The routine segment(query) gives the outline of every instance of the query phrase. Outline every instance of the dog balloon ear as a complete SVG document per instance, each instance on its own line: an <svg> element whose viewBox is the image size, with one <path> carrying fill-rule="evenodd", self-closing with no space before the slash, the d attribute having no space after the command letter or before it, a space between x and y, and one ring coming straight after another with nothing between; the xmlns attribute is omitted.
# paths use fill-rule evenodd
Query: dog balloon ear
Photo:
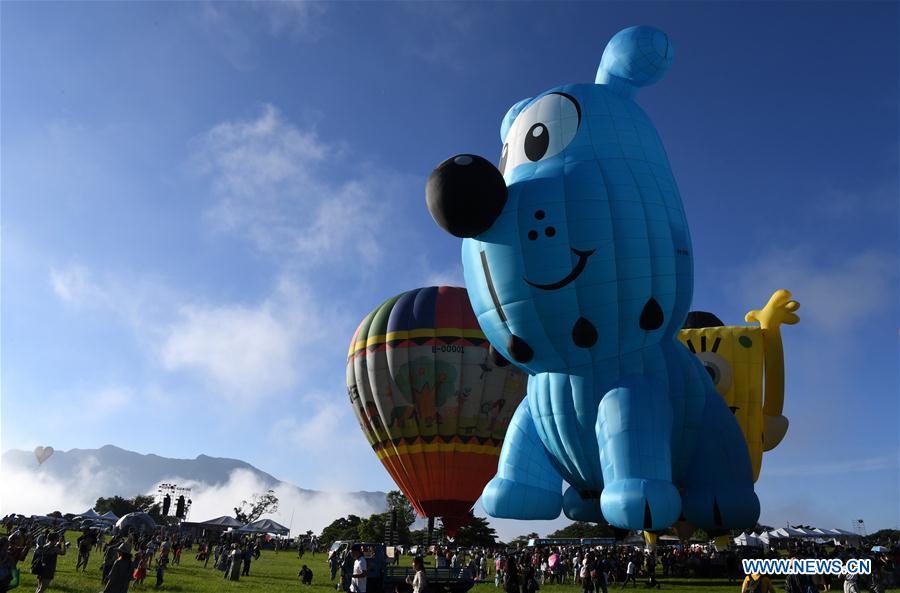
<svg viewBox="0 0 900 593"><path fill-rule="evenodd" d="M661 30L647 26L633 26L618 32L608 43L602 55L595 82L609 87L618 94L630 98L634 96L638 88L650 85L660 80L671 66L674 56L674 51L668 36Z"/></svg>

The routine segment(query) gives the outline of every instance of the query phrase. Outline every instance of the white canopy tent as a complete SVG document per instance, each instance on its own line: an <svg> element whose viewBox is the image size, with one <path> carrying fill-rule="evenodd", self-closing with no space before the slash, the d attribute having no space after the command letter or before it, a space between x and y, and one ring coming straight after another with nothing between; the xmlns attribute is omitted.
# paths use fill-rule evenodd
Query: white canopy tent
<svg viewBox="0 0 900 593"><path fill-rule="evenodd" d="M744 532L740 535L734 538L734 544L738 546L753 547L764 547L764 542L760 538L755 535L751 533Z"/></svg>

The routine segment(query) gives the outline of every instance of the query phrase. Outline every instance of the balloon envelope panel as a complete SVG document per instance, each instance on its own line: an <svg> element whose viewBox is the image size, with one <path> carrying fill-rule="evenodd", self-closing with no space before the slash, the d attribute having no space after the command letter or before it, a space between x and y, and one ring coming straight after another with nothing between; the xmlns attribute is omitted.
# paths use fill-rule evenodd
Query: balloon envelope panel
<svg viewBox="0 0 900 593"><path fill-rule="evenodd" d="M385 301L363 320L351 341L346 374L348 393L360 426L382 463L422 516L466 517L488 480L494 475L504 435L514 411L524 396L528 377L512 365L499 367L490 360L488 342L479 326L464 288L430 287L409 291Z"/></svg>

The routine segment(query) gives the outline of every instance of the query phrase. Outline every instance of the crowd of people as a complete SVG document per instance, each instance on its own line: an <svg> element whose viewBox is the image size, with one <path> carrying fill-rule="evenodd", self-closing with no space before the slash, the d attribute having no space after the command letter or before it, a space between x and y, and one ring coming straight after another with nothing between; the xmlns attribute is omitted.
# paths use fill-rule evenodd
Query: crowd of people
<svg viewBox="0 0 900 593"><path fill-rule="evenodd" d="M739 547L720 551L711 545L681 545L650 547L627 545L584 546L578 545L541 546L512 549L434 547L427 558L415 557L412 575L397 590L402 593L429 593L427 563L456 575L461 581L491 582L505 593L534 593L546 584L570 585L584 593L606 593L613 588L662 588L668 579L693 578L720 578L744 593L769 593L775 590L774 579L762 574L745 575L741 561L747 558L871 559L873 571L868 575L791 575L777 585L787 593L810 593L835 590L846 593L881 592L900 583L900 547L882 548L877 553L864 546L827 546L807 540L791 540L781 544L781 549ZM218 570L224 579L236 581L249 576L252 563L260 559L262 543L260 536L233 533L204 535L196 540L189 535L131 531L109 536L90 528L74 539L75 571L87 572L92 555L97 555L101 593L126 593L129 588L141 589L149 576L156 590L163 586L169 566L180 564L184 550L189 550L203 567ZM8 536L0 538L0 593L9 590L16 567L36 576L37 593L50 591L60 557L70 553L64 532L27 522L8 527ZM352 593L366 593L367 574L366 557L358 545L333 550L328 557L331 578L339 590ZM302 585L312 585L313 571L304 563L297 574ZM275 553L287 543L275 539ZM298 561L309 546L298 546Z"/></svg>
<svg viewBox="0 0 900 593"><path fill-rule="evenodd" d="M206 567L210 565L223 573L223 578L235 581L250 575L251 563L261 556L261 541L259 537L250 535L214 534L196 541L189 536L159 532L134 531L108 536L98 529L86 529L75 541L75 571L88 572L92 552L99 552L101 558L98 564L101 593L126 593L130 587L138 589L143 587L148 576L155 577L154 589L162 588L168 567L180 564L183 551L197 546L196 560ZM35 575L38 585L35 593L48 592L56 575L58 557L68 554L71 542L66 542L64 530L55 530L34 522L26 520L6 525L8 535L0 538L0 593L18 585L18 578L23 570ZM304 566L299 577L302 582L312 583L312 572Z"/></svg>
<svg viewBox="0 0 900 593"><path fill-rule="evenodd" d="M645 548L638 546L554 546L532 547L521 550L494 553L489 550L472 550L467 553L437 550L435 557L435 567L468 568L478 582L487 580L492 567L494 585L508 593L533 593L546 584L571 584L581 589L583 593L606 593L611 588L662 588L660 579L679 578L722 578L745 593L767 593L775 590L772 578L759 574L744 575L742 560L752 558L766 558L871 559L872 570L870 575L795 575L785 578L783 586L786 593L812 593L818 591L842 590L846 593L860 593L867 590L879 593L900 584L900 546L876 554L863 547L819 545L809 541L798 540L786 543L782 549L737 548L719 551L713 545L675 546Z"/></svg>

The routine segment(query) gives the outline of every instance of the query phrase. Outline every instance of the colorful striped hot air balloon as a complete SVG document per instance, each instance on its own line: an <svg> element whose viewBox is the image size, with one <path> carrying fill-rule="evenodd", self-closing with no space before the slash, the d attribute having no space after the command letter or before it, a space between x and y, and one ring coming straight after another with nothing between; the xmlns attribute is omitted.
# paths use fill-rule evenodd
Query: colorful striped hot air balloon
<svg viewBox="0 0 900 593"><path fill-rule="evenodd" d="M496 470L502 442L512 415L525 395L527 375L500 359L496 365L489 351L489 343L480 329L464 288L448 287L428 287L409 291L385 301L362 321L351 342L346 370L348 394L362 429L381 462L419 513L426 517L440 517L450 535L471 516L471 508Z"/></svg>

